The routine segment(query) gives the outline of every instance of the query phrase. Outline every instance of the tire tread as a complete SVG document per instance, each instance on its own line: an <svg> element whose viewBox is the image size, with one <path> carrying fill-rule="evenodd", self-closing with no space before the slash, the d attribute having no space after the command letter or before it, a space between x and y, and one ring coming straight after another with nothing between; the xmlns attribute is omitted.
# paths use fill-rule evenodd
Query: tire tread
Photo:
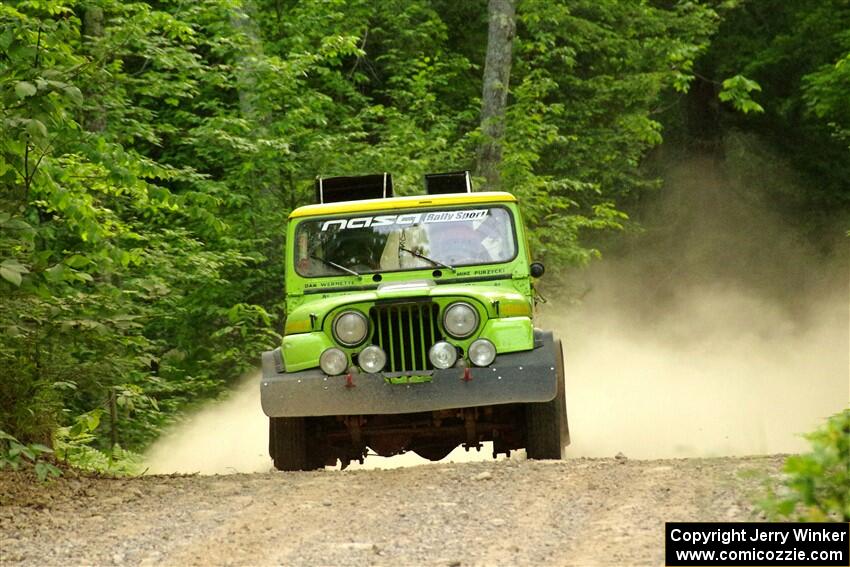
<svg viewBox="0 0 850 567"><path fill-rule="evenodd" d="M552 401L528 404L526 408L526 452L529 459L551 459L558 460L564 458L564 449L570 443L570 439L566 407L562 342L558 340L556 344L557 359L556 364L558 383L556 396Z"/></svg>

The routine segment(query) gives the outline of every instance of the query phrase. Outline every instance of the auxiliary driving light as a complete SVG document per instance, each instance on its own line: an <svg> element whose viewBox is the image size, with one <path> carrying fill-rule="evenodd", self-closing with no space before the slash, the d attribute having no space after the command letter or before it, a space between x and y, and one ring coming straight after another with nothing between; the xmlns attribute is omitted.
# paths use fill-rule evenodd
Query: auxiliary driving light
<svg viewBox="0 0 850 567"><path fill-rule="evenodd" d="M376 373L381 371L385 366L387 358L385 353L379 346L373 345L367 347L358 354L358 363L363 370L368 373Z"/></svg>
<svg viewBox="0 0 850 567"><path fill-rule="evenodd" d="M368 333L368 322L365 316L358 311L346 311L337 316L333 324L333 333L336 340L341 344L348 347L352 347L361 343L366 337Z"/></svg>
<svg viewBox="0 0 850 567"><path fill-rule="evenodd" d="M493 343L486 339L478 339L471 344L468 349L468 355L471 362L477 366L487 366L491 364L495 358L496 354L496 349Z"/></svg>
<svg viewBox="0 0 850 567"><path fill-rule="evenodd" d="M445 311L443 319L443 324L446 332L453 337L460 339L470 336L477 329L479 316L476 309L467 303L462 302L458 302L449 306Z"/></svg>
<svg viewBox="0 0 850 567"><path fill-rule="evenodd" d="M452 367L455 363L457 359L457 351L455 347L447 342L443 341L439 341L432 346L429 351L429 358L433 366L439 369L446 369Z"/></svg>
<svg viewBox="0 0 850 567"><path fill-rule="evenodd" d="M338 348L332 347L323 351L320 357L320 367L327 375L337 375L341 374L346 370L348 362L346 354Z"/></svg>

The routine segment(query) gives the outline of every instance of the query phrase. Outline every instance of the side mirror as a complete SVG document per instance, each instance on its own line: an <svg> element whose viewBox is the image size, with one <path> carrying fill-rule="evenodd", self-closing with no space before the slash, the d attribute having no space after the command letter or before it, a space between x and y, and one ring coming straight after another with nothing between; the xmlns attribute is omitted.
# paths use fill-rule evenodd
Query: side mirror
<svg viewBox="0 0 850 567"><path fill-rule="evenodd" d="M530 266L530 272L531 276L535 278L539 278L544 275L545 271L545 267L542 263L538 262L533 262Z"/></svg>

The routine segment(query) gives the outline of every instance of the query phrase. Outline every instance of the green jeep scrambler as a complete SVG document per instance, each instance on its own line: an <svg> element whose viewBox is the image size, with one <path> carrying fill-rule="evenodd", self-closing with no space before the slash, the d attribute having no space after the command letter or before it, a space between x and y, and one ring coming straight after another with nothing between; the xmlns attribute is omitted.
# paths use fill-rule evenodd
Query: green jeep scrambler
<svg viewBox="0 0 850 567"><path fill-rule="evenodd" d="M317 203L292 211L286 237L286 323L282 346L262 354L261 402L270 420L269 450L276 469L309 470L365 458L368 447L383 457L412 451L429 460L440 460L461 443L468 449L492 440L494 456L524 447L530 459L560 459L569 440L561 343L550 332L534 329L532 277L542 276L543 265L531 262L525 230L516 198L505 192L471 192L468 172L426 175L427 196L393 197L390 175L317 179Z"/></svg>

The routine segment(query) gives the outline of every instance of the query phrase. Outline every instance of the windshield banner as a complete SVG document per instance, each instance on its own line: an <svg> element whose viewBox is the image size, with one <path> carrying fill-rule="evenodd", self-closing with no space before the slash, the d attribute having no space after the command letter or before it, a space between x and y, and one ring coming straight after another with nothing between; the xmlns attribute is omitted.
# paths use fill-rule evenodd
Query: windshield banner
<svg viewBox="0 0 850 567"><path fill-rule="evenodd" d="M333 227L339 230L398 225L410 225L479 220L485 218L489 212L485 209L440 211L422 213L415 213L396 215L383 215L330 220L324 222L321 229L322 232L328 231Z"/></svg>

